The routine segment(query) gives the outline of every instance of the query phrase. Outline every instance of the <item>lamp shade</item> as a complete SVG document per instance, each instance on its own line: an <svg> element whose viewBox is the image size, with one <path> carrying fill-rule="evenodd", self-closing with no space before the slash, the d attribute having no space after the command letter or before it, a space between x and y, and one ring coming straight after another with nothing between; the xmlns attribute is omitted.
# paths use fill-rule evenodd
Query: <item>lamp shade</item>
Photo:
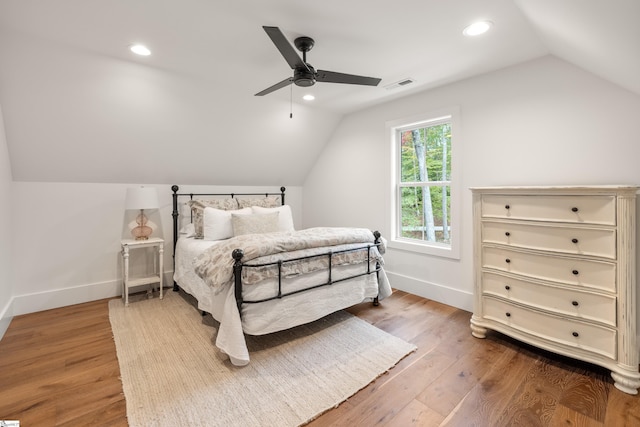
<svg viewBox="0 0 640 427"><path fill-rule="evenodd" d="M137 187L133 188L128 188L126 193L125 208L128 209L156 209L159 207L157 193L157 189L150 187Z"/></svg>

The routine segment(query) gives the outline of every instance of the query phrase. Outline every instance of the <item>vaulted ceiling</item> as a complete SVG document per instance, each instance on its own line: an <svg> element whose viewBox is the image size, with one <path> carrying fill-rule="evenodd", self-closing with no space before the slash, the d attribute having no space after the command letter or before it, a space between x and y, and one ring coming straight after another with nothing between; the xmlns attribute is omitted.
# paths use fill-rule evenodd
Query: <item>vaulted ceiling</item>
<svg viewBox="0 0 640 427"><path fill-rule="evenodd" d="M292 0L251 1L157 0L0 0L0 100L14 180L33 181L269 185L302 185L307 172L344 115L386 101L551 54L640 95L640 2L636 0L398 0L394 1L366 0L307 2ZM260 98L253 94L292 75L290 69L261 26L279 26L290 41L303 34L316 40L306 60L317 68L382 78L379 87L318 83L310 88L290 86ZM474 39L462 36L462 29L480 19L494 22L491 31ZM147 57L134 56L127 48L133 43L145 43L153 53ZM395 89L386 87L409 77L414 83ZM309 92L317 98L310 103L300 98Z"/></svg>

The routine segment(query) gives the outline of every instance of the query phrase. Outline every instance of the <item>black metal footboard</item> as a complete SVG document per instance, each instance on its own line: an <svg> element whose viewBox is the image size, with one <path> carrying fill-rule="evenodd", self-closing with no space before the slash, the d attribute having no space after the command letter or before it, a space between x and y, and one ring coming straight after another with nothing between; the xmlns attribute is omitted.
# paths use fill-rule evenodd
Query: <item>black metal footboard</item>
<svg viewBox="0 0 640 427"><path fill-rule="evenodd" d="M377 230L373 233L375 238L374 243L361 247L329 252L325 253L260 264L241 262L244 254L240 248L233 251L232 256L235 261L233 269L234 273L235 298L240 316L242 313L242 304L255 304L283 298L292 295L331 285L358 277L375 273L379 290L379 274L381 266L378 260L373 270L371 267L371 249L381 245L381 235ZM283 292L282 285L282 269L284 264L319 257L328 257L328 279L326 282L287 292ZM269 266L277 266L278 270L278 285L277 294L269 297L257 300L244 300L243 293L242 272L244 268L267 267ZM337 254L367 250L366 271L337 279L334 280L332 276L332 257ZM377 295L372 302L376 306L379 304Z"/></svg>

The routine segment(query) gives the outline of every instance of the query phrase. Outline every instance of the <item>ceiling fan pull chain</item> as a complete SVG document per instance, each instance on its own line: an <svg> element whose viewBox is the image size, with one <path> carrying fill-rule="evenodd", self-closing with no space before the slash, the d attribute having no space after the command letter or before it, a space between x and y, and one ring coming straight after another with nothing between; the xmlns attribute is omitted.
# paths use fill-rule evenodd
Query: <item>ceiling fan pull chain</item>
<svg viewBox="0 0 640 427"><path fill-rule="evenodd" d="M290 85L290 119L292 119L292 97L293 85Z"/></svg>

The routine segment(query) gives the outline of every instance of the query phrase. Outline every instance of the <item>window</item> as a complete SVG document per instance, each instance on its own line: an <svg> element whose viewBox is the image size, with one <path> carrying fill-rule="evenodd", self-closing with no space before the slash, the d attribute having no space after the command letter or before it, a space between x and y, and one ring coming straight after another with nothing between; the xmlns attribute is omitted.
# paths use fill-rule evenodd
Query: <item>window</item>
<svg viewBox="0 0 640 427"><path fill-rule="evenodd" d="M454 110L397 121L388 125L392 148L392 168L391 226L392 230L390 245L393 247L455 258L459 256L457 246L459 230L457 224L459 206L457 202L459 196L458 183L455 167L455 153L459 149L455 131L457 118Z"/></svg>

